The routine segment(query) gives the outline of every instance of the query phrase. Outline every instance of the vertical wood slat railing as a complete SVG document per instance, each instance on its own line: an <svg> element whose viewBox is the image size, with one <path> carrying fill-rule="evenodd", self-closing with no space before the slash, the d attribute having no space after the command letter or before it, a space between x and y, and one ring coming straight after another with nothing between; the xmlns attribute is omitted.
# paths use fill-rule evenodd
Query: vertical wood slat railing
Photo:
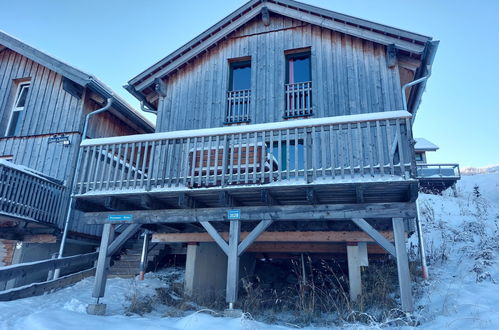
<svg viewBox="0 0 499 330"><path fill-rule="evenodd" d="M65 186L47 178L19 169L16 165L5 162L0 162L0 213L6 215L34 221L38 221L55 225L60 226L62 222L62 209L65 205L64 200L70 197L65 193L66 189Z"/></svg>
<svg viewBox="0 0 499 330"><path fill-rule="evenodd" d="M291 118L295 117L308 116L312 115L312 81L306 82L285 84L285 105L284 118Z"/></svg>
<svg viewBox="0 0 499 330"><path fill-rule="evenodd" d="M76 190L72 193L79 195L87 193L120 191L135 192L168 189L190 189L218 186L268 184L295 184L299 182L308 183L341 180L369 180L373 178L390 180L416 178L409 112L395 111L375 114L344 116L339 120L335 117L302 120L298 121L186 131L179 131L114 138L107 138L83 141L80 152L82 166L78 171Z"/></svg>
<svg viewBox="0 0 499 330"><path fill-rule="evenodd" d="M227 92L227 106L226 113L225 124L249 122L250 120L250 108L251 90L238 90Z"/></svg>

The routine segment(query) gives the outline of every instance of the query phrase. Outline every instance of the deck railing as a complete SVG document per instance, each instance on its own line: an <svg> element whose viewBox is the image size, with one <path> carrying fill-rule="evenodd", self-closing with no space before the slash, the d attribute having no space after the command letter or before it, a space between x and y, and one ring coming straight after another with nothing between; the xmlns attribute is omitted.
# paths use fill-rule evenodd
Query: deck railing
<svg viewBox="0 0 499 330"><path fill-rule="evenodd" d="M80 152L80 167L74 194L109 192L133 192L157 190L188 189L217 186L221 187L262 184L289 184L319 182L360 180L405 179L415 177L410 116L405 110L381 113L312 119L263 124L184 131L178 131L82 141Z"/></svg>
<svg viewBox="0 0 499 330"><path fill-rule="evenodd" d="M304 82L288 84L285 85L285 109L284 118L290 118L304 116L308 116L312 115L312 81L307 81L309 82Z"/></svg>
<svg viewBox="0 0 499 330"><path fill-rule="evenodd" d="M60 225L64 200L68 197L64 186L60 183L35 172L30 172L30 170L22 166L12 164L6 161L0 161L0 214L16 217L28 220Z"/></svg>
<svg viewBox="0 0 499 330"><path fill-rule="evenodd" d="M440 179L444 178L453 179L460 179L461 175L460 173L459 164L417 164L417 175L418 179Z"/></svg>
<svg viewBox="0 0 499 330"><path fill-rule="evenodd" d="M250 106L251 90L238 90L236 91L229 91L227 94L227 107L225 123L227 124L234 123L250 122Z"/></svg>

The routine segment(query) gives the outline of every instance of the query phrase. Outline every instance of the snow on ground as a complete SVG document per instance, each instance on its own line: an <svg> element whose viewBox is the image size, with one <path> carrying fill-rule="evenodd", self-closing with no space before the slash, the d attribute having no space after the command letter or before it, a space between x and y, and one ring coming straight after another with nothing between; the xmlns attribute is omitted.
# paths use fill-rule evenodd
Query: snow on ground
<svg viewBox="0 0 499 330"><path fill-rule="evenodd" d="M446 191L443 196L422 194L419 198L429 263L430 280L417 288L419 295L415 317L424 329L499 329L499 243L499 173L463 176L458 185L458 198ZM249 315L238 318L222 317L203 312L192 313L183 317L163 317L166 310L156 310L145 316L125 316L125 300L133 292L153 295L155 288L167 286L166 282L158 278L158 274L148 274L145 281L113 278L108 281L107 293L102 302L108 305L107 316L88 316L85 311L87 304L95 302L91 295L93 278L88 278L68 288L46 295L8 302L0 302L0 329L56 330L101 328L106 330L123 329L201 329L205 330L260 329L291 329L296 327L272 326L253 321ZM368 328L360 325L344 325L349 328ZM375 328L383 327L383 324L374 324ZM413 235L411 242L416 241Z"/></svg>
<svg viewBox="0 0 499 330"><path fill-rule="evenodd" d="M418 301L423 328L434 329L450 328L459 329L499 329L499 173L464 176L458 184L458 197L453 197L450 192L445 192L443 196L421 194L419 202L422 214L428 257L430 261L430 280L424 290L424 297Z"/></svg>

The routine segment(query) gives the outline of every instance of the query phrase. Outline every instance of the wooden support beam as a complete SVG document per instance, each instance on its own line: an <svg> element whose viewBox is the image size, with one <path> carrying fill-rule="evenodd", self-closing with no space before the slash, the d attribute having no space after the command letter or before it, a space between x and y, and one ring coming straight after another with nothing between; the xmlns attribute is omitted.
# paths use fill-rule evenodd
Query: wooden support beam
<svg viewBox="0 0 499 330"><path fill-rule="evenodd" d="M306 198L309 203L313 205L315 205L319 203L317 196L313 188L310 188L306 190Z"/></svg>
<svg viewBox="0 0 499 330"><path fill-rule="evenodd" d="M119 211L137 208L132 205L115 197L111 196L104 198L104 208L110 211Z"/></svg>
<svg viewBox="0 0 499 330"><path fill-rule="evenodd" d="M395 243L395 247L397 256L397 269L399 282L402 310L406 312L412 312L414 309L412 294L411 281L407 254L405 241L404 228L403 218L393 218L392 220Z"/></svg>
<svg viewBox="0 0 499 330"><path fill-rule="evenodd" d="M201 224L206 230L211 239L215 241L226 255L229 255L229 246L227 243L212 225L208 222L201 222ZM154 235L158 235L153 233L153 237L152 241L155 242L159 242L154 240ZM187 241L190 242L198 242L196 241Z"/></svg>
<svg viewBox="0 0 499 330"><path fill-rule="evenodd" d="M261 201L267 205L269 206L274 205L280 205L280 204L268 190L264 189L265 190L261 190Z"/></svg>
<svg viewBox="0 0 499 330"><path fill-rule="evenodd" d="M270 220L263 220L247 235L239 245L238 251L238 255L240 256L269 226L274 222Z"/></svg>
<svg viewBox="0 0 499 330"><path fill-rule="evenodd" d="M142 196L141 194L141 199L140 204L141 208L148 210L154 209L158 209L165 208L165 205L161 203L156 199L147 194L143 194Z"/></svg>
<svg viewBox="0 0 499 330"><path fill-rule="evenodd" d="M390 68L392 68L396 66L397 62L397 49L395 44L389 44L388 46L387 44L386 50L387 66Z"/></svg>
<svg viewBox="0 0 499 330"><path fill-rule="evenodd" d="M263 220L286 221L303 221L308 219L312 219L316 221L335 220L349 220L353 218L390 218L397 217L412 218L416 217L416 212L415 203L363 203L365 204L301 205L276 205L263 208L260 206L248 206L240 207L241 221L258 221ZM212 221L228 221L228 212L231 208L196 208L194 209L173 209L114 212L112 214L132 215L135 223L178 223ZM107 223L110 212L88 212L83 215L84 220L90 224L98 224Z"/></svg>
<svg viewBox="0 0 499 330"><path fill-rule="evenodd" d="M364 195L364 187L359 185L357 185L356 188L356 197L357 203L363 203L365 202Z"/></svg>
<svg viewBox="0 0 499 330"><path fill-rule="evenodd" d="M100 298L104 296L105 291L105 287L107 279L108 257L108 249L109 245L112 240L112 236L114 232L114 225L110 224L105 224L103 229L97 264L93 290L92 295L95 298Z"/></svg>
<svg viewBox="0 0 499 330"><path fill-rule="evenodd" d="M360 218L352 218L352 221L360 228L380 245L388 252L393 256L396 257L395 247L383 236L366 221L364 219Z"/></svg>
<svg viewBox="0 0 499 330"><path fill-rule="evenodd" d="M256 238L255 242L377 242L364 232L360 231L310 231L306 232L300 231L287 231L285 232L263 232ZM229 232L218 233L209 222L200 222L209 233L154 233L152 237L152 242L174 243L203 242L214 242L211 233L214 232L220 236L222 240L228 240ZM393 240L393 235L391 231L383 231L379 234L387 240ZM251 233L242 231L240 235L243 240ZM212 231L207 230L207 225Z"/></svg>
<svg viewBox="0 0 499 330"><path fill-rule="evenodd" d="M238 251L240 236L241 221L237 220L230 221L229 235L228 254L227 275L226 298L226 302L229 303L229 309L233 309L233 305L237 300L238 296L239 268L239 255Z"/></svg>
<svg viewBox="0 0 499 330"><path fill-rule="evenodd" d="M306 243L298 242L300 243L280 242L254 242L245 252L254 253L311 253L336 254L345 255L347 251L345 243L330 243L320 242ZM372 255L387 255L386 251L377 244L368 244L367 247L368 253Z"/></svg>
<svg viewBox="0 0 499 330"><path fill-rule="evenodd" d="M219 205L222 207L233 207L238 206L240 205L239 201L232 196L226 191L221 191L218 193L218 197Z"/></svg>
<svg viewBox="0 0 499 330"><path fill-rule="evenodd" d="M140 230L141 225L139 224L129 224L125 230L109 245L108 252L108 256L110 257L119 250L124 243L131 237Z"/></svg>
<svg viewBox="0 0 499 330"><path fill-rule="evenodd" d="M206 205L197 200L191 196L187 195L187 194L183 192L179 194L178 199L178 207L182 209L192 209L205 207Z"/></svg>

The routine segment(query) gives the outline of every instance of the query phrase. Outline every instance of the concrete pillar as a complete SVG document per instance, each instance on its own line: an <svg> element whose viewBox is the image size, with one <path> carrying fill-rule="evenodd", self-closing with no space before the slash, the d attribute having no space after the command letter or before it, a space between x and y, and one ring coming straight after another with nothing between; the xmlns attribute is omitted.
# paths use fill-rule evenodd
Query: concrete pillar
<svg viewBox="0 0 499 330"><path fill-rule="evenodd" d="M358 243L359 261L359 265L361 266L365 266L365 267L369 266L368 256L367 243L365 242L360 242Z"/></svg>
<svg viewBox="0 0 499 330"><path fill-rule="evenodd" d="M360 264L359 248L357 244L348 244L347 247L348 269L349 279L349 285L350 297L351 301L358 301L358 298L362 293L361 273Z"/></svg>
<svg viewBox="0 0 499 330"><path fill-rule="evenodd" d="M226 282L227 260L226 256L216 243L201 243L197 244L189 244L187 250L185 276L184 288L186 294L193 297L206 298L217 296L225 291Z"/></svg>

